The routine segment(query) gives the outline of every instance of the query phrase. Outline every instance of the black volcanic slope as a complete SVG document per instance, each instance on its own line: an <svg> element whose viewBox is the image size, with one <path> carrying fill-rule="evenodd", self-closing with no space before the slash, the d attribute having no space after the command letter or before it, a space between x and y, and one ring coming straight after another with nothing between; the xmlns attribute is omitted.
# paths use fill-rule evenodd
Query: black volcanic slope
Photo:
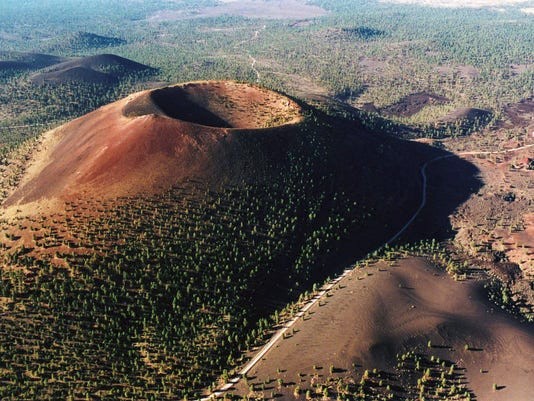
<svg viewBox="0 0 534 401"><path fill-rule="evenodd" d="M0 71L9 70L35 70L46 67L66 61L66 58L57 56L37 53L4 52L0 52Z"/></svg>
<svg viewBox="0 0 534 401"><path fill-rule="evenodd" d="M57 84L68 82L101 83L110 83L115 82L121 78L131 74L154 71L153 68L119 56L111 54L102 54L66 61L52 66L43 71L36 74L31 77L31 81L36 84L50 83Z"/></svg>

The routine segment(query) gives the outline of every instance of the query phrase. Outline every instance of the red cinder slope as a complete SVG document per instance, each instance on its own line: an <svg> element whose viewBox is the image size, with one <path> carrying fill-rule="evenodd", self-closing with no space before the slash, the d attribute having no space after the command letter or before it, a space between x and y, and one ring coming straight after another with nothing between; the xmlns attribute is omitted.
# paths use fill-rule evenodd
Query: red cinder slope
<svg viewBox="0 0 534 401"><path fill-rule="evenodd" d="M209 183L223 180L244 178L239 175L246 173L251 137L261 140L264 153L275 153L283 140L303 118L301 108L290 99L277 93L254 86L232 82L196 82L156 90L141 92L106 106L62 126L54 133L55 138L37 157L40 167L26 177L17 191L6 201L5 205L23 204L46 198L65 198L77 194L104 196L116 196L167 188L187 179L201 179Z"/></svg>

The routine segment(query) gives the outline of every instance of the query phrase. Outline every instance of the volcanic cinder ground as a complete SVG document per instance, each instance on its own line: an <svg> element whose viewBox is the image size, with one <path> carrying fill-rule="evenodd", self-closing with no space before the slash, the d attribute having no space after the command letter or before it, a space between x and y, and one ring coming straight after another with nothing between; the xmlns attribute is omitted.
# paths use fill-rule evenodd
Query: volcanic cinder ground
<svg viewBox="0 0 534 401"><path fill-rule="evenodd" d="M294 383L276 390L276 384L267 387L287 399L293 399L293 390L300 372L302 379L299 385L303 395L310 386L312 378L317 372L319 379L328 377L329 366L336 367L335 377L355 377L358 381L365 370L377 369L387 372L395 372L396 354L410 350L455 362L463 373L467 387L474 392L478 400L500 400L529 401L534 393L534 338L531 325L520 323L488 301L480 280L456 281L423 258L407 258L393 263L380 262L354 271L335 288L331 295L312 308L306 318L294 325L293 335L280 341L248 374L258 390L260 383L281 378L283 383ZM234 391L239 394L248 394L249 390L242 381ZM429 339L433 345L428 347Z"/></svg>

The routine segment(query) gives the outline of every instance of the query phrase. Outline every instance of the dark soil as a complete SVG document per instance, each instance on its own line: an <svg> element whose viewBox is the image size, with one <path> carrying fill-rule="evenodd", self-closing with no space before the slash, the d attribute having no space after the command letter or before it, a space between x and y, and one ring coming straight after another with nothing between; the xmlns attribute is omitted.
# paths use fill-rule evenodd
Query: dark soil
<svg viewBox="0 0 534 401"><path fill-rule="evenodd" d="M51 84L56 84L70 82L79 82L97 84L111 84L117 81L117 78L109 74L93 70L89 68L81 67L74 67L48 73L39 74L31 79L34 84L42 84L46 83Z"/></svg>
<svg viewBox="0 0 534 401"><path fill-rule="evenodd" d="M530 99L525 99L517 103L514 103L506 106L503 111L504 113L504 120L499 122L499 126L502 127L509 125L516 127L526 127L534 123L534 98L528 98Z"/></svg>
<svg viewBox="0 0 534 401"><path fill-rule="evenodd" d="M474 108L459 108L448 114L440 119L440 123L450 124L458 122L462 122L469 125L477 120L481 121L491 116L491 112L486 110Z"/></svg>
<svg viewBox="0 0 534 401"><path fill-rule="evenodd" d="M88 49L101 49L119 46L123 45L127 43L124 39L120 38L100 35L90 32L78 31L63 35L58 36L48 41L45 50L52 53L87 54Z"/></svg>
<svg viewBox="0 0 534 401"><path fill-rule="evenodd" d="M450 99L437 95L423 92L411 94L403 98L398 102L386 107L381 110L384 114L396 116L409 117L417 113L427 106L434 105L439 105L448 103Z"/></svg>
<svg viewBox="0 0 534 401"><path fill-rule="evenodd" d="M416 258L408 258L392 263L382 262L355 270L294 325L294 329L278 342L248 374L248 383L260 390L265 382L265 394L273 392L278 400L305 400L305 391L315 394L314 382L328 383L330 397L335 400L336 384L341 379L358 383L367 369L369 374L374 369L387 373L381 376L383 386L376 381L376 387L386 387L387 377L395 377L391 387L401 393L410 391L407 381L408 370L399 371L396 356L410 350L445 361L455 361L463 383L481 400L527 400L534 389L529 377L534 369L532 325L519 323L504 312L497 309L488 301L481 283L473 279L461 282L454 280L428 260ZM244 396L251 392L242 379L231 392ZM493 390L492 382L502 386L498 393ZM417 368L413 370L420 379L423 369ZM298 384L301 396L294 396L294 390ZM401 399L418 399L404 395Z"/></svg>
<svg viewBox="0 0 534 401"><path fill-rule="evenodd" d="M66 61L65 58L52 55L33 53L5 52L0 52L0 58L4 58L0 62L0 71L11 70L35 70L46 67Z"/></svg>
<svg viewBox="0 0 534 401"><path fill-rule="evenodd" d="M36 74L31 77L31 81L36 84L50 83L57 84L72 82L93 83L108 84L128 75L144 72L149 73L155 71L153 68L122 57L110 54L103 54L71 60L53 65L49 67L44 71Z"/></svg>

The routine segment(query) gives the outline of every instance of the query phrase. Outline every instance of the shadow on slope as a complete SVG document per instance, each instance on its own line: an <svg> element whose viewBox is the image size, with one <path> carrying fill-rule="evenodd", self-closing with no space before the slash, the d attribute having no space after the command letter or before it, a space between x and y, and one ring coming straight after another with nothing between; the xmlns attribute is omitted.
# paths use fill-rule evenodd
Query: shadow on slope
<svg viewBox="0 0 534 401"><path fill-rule="evenodd" d="M472 195L477 193L483 184L478 175L479 171L475 165L447 151L420 142L403 140L377 132L362 134L364 130L358 122L323 116L330 119L335 126L338 153L334 157L343 167L343 173L337 174L333 185L368 201L370 206L375 212L371 223L368 228L352 235L344 247L345 253L340 253L340 265L347 264L356 259L364 256L363 250L368 251L379 247L396 234L403 227L419 208L422 198L422 182L421 169L424 164L436 158L444 158L427 166L427 203L411 226L395 242L410 242L433 238L440 239L451 238L454 234L450 225L449 216ZM367 157L355 156L354 149L361 150L363 145L371 153Z"/></svg>
<svg viewBox="0 0 534 401"><path fill-rule="evenodd" d="M480 178L478 168L473 164L457 156L443 152L447 157L429 164L426 171L427 179L427 204L413 224L400 239L404 242L415 241L428 238L434 238L440 240L453 238L456 233L452 228L449 217L461 205L471 197L476 195L484 184Z"/></svg>

